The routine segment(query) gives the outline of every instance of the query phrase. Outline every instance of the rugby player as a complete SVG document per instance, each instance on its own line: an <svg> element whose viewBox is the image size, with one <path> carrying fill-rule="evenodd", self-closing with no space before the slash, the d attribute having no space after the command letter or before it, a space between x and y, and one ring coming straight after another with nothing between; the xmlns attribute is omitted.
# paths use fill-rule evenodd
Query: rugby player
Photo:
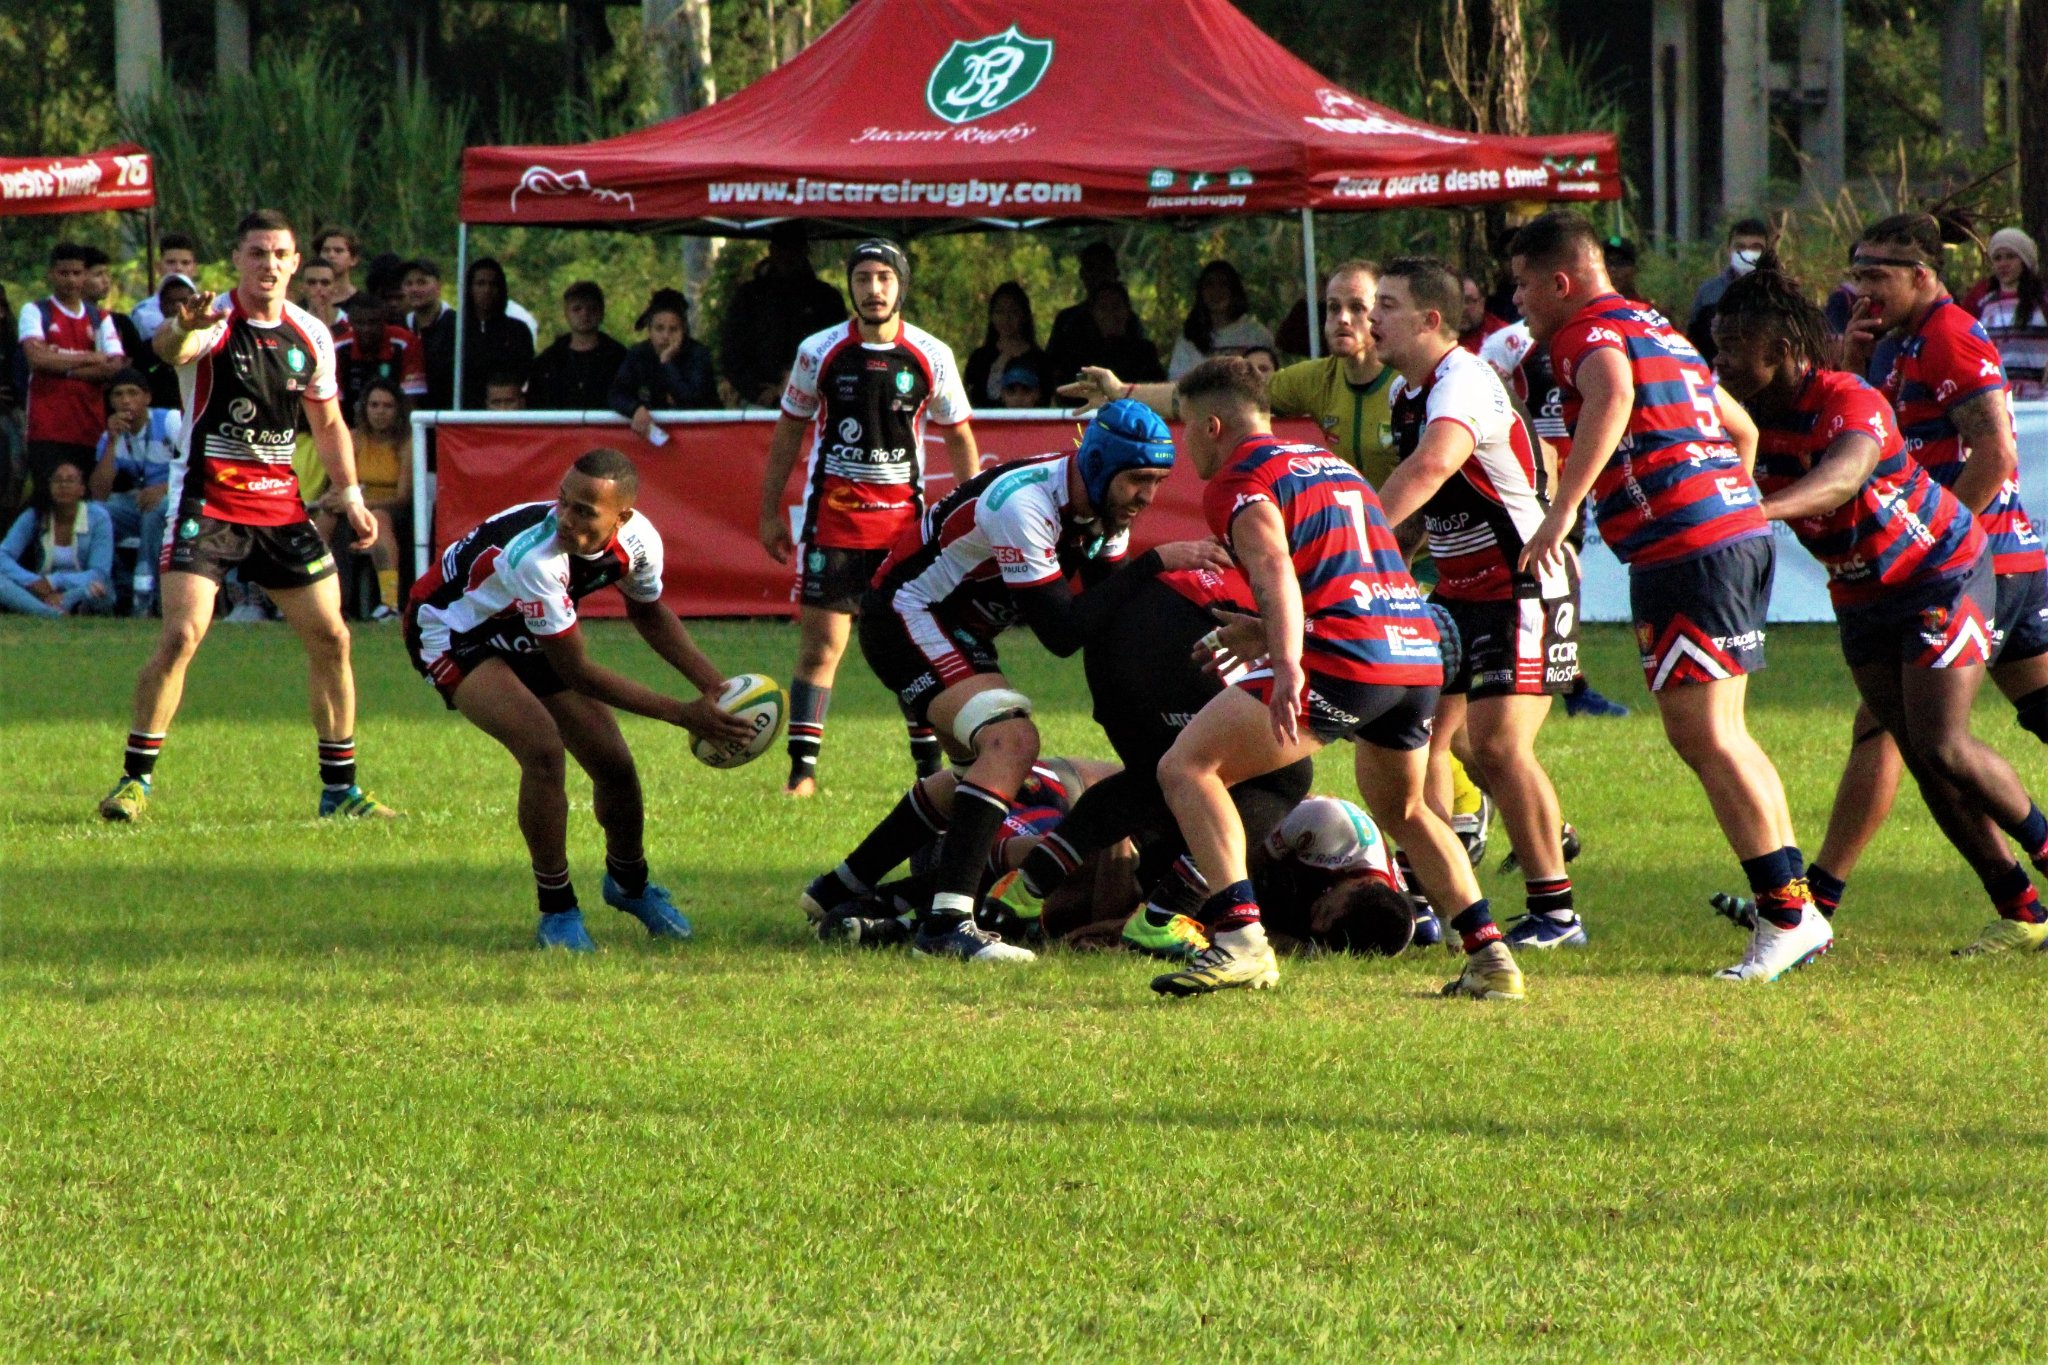
<svg viewBox="0 0 2048 1365"><path fill-rule="evenodd" d="M1713 319L1717 371L1731 393L1746 404L1761 428L1757 475L1766 517L1786 522L1828 571L1844 654L1864 705L1899 748L1936 823L1980 878L1996 909L1995 919L1960 956L2038 947L2048 939L2048 919L2025 868L2011 856L2000 829L2025 842L2045 821L2007 762L1970 733L1969 716L1992 646L1988 624L1995 609L1994 565L1983 532L1956 498L1909 457L1886 398L1854 375L1825 369L1831 340L1825 317L1766 252L1754 271L1730 284Z"/></svg>
<svg viewBox="0 0 2048 1365"><path fill-rule="evenodd" d="M2020 727L2048 742L2048 573L2041 540L2019 499L2016 444L2000 356L1976 320L1951 298L1938 276L1942 255L1939 224L1929 214L1903 214L1869 225L1854 250L1849 274L1857 296L1845 343L1851 368L1861 368L1868 354L1867 377L1891 402L1908 454L1969 509L1989 539L1995 586L1990 632L1990 678L2015 708ZM1853 721L1852 745L1820 851L1808 873L1816 904L1832 916L1861 855L1886 820L1896 795L1902 760L1895 737L1866 705ZM2040 923L2001 919L1973 946L1978 951L2039 945L2048 932ZM2048 861L2048 825L2014 834L2037 867ZM1740 922L1754 913L1745 901L1718 896L1715 902Z"/></svg>
<svg viewBox="0 0 2048 1365"><path fill-rule="evenodd" d="M1201 911L1212 945L1183 970L1154 979L1154 990L1180 995L1276 984L1278 972L1247 869L1245 832L1227 792L1237 783L1297 762L1337 739L1354 739L1357 782L1368 809L1408 855L1431 902L1446 910L1467 954L1464 971L1445 993L1495 999L1521 998L1522 979L1456 837L1424 799L1430 726L1443 675L1436 623L1405 566L1373 489L1349 465L1317 446L1283 444L1272 437L1263 384L1241 358L1220 358L1196 366L1178 384L1187 455L1208 484L1203 504L1211 527L1243 569L1259 610L1264 639L1227 648L1219 664L1261 653L1265 663L1206 703L1158 765L1159 782L1210 894Z"/></svg>
<svg viewBox="0 0 2048 1365"><path fill-rule="evenodd" d="M988 962L1029 960L1033 955L980 929L972 919L984 860L1012 799L1040 753L1030 700L1001 673L994 640L1020 619L1056 657L1079 650L1091 620L1161 570L1219 566L1224 556L1212 543L1184 542L1157 547L1122 569L1132 522L1151 501L1170 471L1175 453L1164 422L1139 403L1115 403L1098 412L1073 455L1046 455L989 469L957 489L909 529L891 552L861 607L860 642L866 660L915 722L932 726L963 771L938 854L931 903L920 908L914 947L919 953ZM912 790L841 865L810 883L801 905L814 920L870 888L862 869L894 866L926 840L933 819ZM1079 571L1087 588L1077 599L1068 588L1068 574Z"/></svg>
<svg viewBox="0 0 2048 1365"><path fill-rule="evenodd" d="M1729 981L1770 981L1826 952L1833 942L1827 919L1812 909L1783 787L1773 764L1747 730L1744 715L1747 675L1764 665L1765 618L1774 566L1774 546L1750 472L1757 438L1753 422L1719 387L1691 343L1655 310L1613 292L1598 238L1584 219L1552 211L1521 228L1511 247L1517 301L1538 344L1548 345L1573 440L1552 506L1525 543L1519 568L1546 574L1564 563L1565 544L1582 502L1593 493L1600 536L1629 568L1632 611L1645 674L1671 746L1697 775L1758 900L1759 918L1744 959L1717 975Z"/></svg>
<svg viewBox="0 0 2048 1365"><path fill-rule="evenodd" d="M1576 674L1578 599L1575 569L1566 563L1525 572L1519 565L1524 539L1540 525L1547 509L1547 482L1538 444L1494 369L1461 343L1458 327L1467 310L1458 276L1438 261L1401 257L1383 270L1371 325L1378 352L1403 375L1393 395L1397 435L1405 453L1379 493L1388 520L1396 525L1420 513L1439 578L1430 599L1450 612L1463 646L1458 668L1447 670L1432 737L1432 765L1447 766L1449 739L1465 725L1481 780L1503 815L1525 883L1527 913L1506 931L1511 948L1573 946L1586 943L1563 853L1558 797L1534 749L1553 696L1566 692Z"/></svg>
<svg viewBox="0 0 2048 1365"><path fill-rule="evenodd" d="M856 245L847 261L847 286L855 307L853 319L814 334L799 346L781 402L762 485L759 533L762 544L779 564L797 556L800 644L789 697L787 794L807 797L816 791L817 766L833 685L858 605L891 546L924 508L923 438L927 420L940 425L956 487L973 477L980 461L969 421L970 407L953 353L942 341L902 320L901 312L909 281L908 258L894 242L873 238ZM783 504L785 484L807 434L811 437L800 532L793 540ZM920 776L938 769L941 748L928 726L913 720L908 726L912 757Z"/></svg>
<svg viewBox="0 0 2048 1365"><path fill-rule="evenodd" d="M183 430L166 497L171 519L160 562L162 628L157 646L138 677L122 776L98 810L109 821L133 822L148 806L156 761L182 696L187 668L213 618L216 597L228 570L239 568L243 581L265 588L306 649L320 788L319 816L388 817L397 813L359 787L356 777L354 685L334 559L308 516L291 462L302 413L359 552L374 544L377 527L358 484L349 429L339 409L334 350L327 327L285 297L300 258L291 224L275 210L257 210L238 223L231 259L239 281L220 309L212 291L194 292L157 331L151 345L177 371L184 398Z"/></svg>
<svg viewBox="0 0 2048 1365"><path fill-rule="evenodd" d="M555 501L519 504L487 518L448 547L412 589L403 626L408 655L449 706L509 750L520 766L518 821L530 855L539 904L537 946L593 951L567 865L565 755L573 756L592 780L594 813L606 837L605 903L640 920L654 938L687 939L692 930L663 887L650 882L643 841L644 811L637 771L611 707L650 717L714 740L746 739L752 728L713 701L727 680L698 648L674 613L661 602L663 545L649 519L634 512L638 473L623 453L599 448L580 456L564 475ZM578 624L577 603L591 593L615 583L625 600L628 618L649 647L704 695L685 703L594 663Z"/></svg>

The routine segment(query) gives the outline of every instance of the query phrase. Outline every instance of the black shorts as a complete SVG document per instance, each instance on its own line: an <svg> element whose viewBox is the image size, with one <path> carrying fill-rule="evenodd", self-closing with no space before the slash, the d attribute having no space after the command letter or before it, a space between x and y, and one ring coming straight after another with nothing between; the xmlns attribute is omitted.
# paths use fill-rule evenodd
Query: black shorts
<svg viewBox="0 0 2048 1365"><path fill-rule="evenodd" d="M2048 652L2048 572L2038 570L2031 573L1996 575L1991 661L1995 665L2019 662Z"/></svg>
<svg viewBox="0 0 2048 1365"><path fill-rule="evenodd" d="M930 702L948 687L977 675L1001 672L993 641L929 614L920 614L914 625L894 608L891 595L872 589L860 601L858 637L862 653L878 678L895 696L906 717L914 724L928 725L927 713Z"/></svg>
<svg viewBox="0 0 2048 1365"><path fill-rule="evenodd" d="M1869 605L1838 608L1838 623L1844 658L1851 668L1877 664L1938 668L1958 668L1988 663L1993 647L1990 623L1996 594L1991 563L1988 554L1968 573L1905 588Z"/></svg>
<svg viewBox="0 0 2048 1365"><path fill-rule="evenodd" d="M448 709L455 709L455 692L463 678L490 659L502 659L530 692L543 698L569 690L529 632L518 622L500 624L495 630L427 642L414 608L409 607L403 621L403 637L408 656L416 670L436 687Z"/></svg>
<svg viewBox="0 0 2048 1365"><path fill-rule="evenodd" d="M1303 727L1327 745L1347 738L1394 751L1411 751L1429 745L1440 686L1405 686L1363 683L1308 671ZM1272 673L1263 667L1235 684L1267 704L1271 700Z"/></svg>
<svg viewBox="0 0 2048 1365"><path fill-rule="evenodd" d="M1679 564L1630 571L1631 608L1646 680L1653 694L1671 685L1717 681L1757 671L1764 667L1765 625L1775 568L1775 546L1771 535L1751 537Z"/></svg>
<svg viewBox="0 0 2048 1365"><path fill-rule="evenodd" d="M1455 659L1448 657L1444 693L1478 700L1500 696L1553 696L1567 693L1578 672L1578 599L1575 581L1564 595L1542 599L1533 583L1517 585L1517 597L1508 601L1466 601L1432 598L1432 604L1450 614L1461 646Z"/></svg>
<svg viewBox="0 0 2048 1365"><path fill-rule="evenodd" d="M808 544L800 546L800 573L797 598L802 606L849 614L858 611L861 600L888 553L887 549L857 549Z"/></svg>
<svg viewBox="0 0 2048 1365"><path fill-rule="evenodd" d="M195 573L220 585L230 570L239 568L242 580L270 590L287 590L310 586L336 574L334 557L310 519L279 526L254 526L186 513L171 528L160 561L160 571Z"/></svg>
<svg viewBox="0 0 2048 1365"><path fill-rule="evenodd" d="M1193 717L1223 688L1223 683L1191 661L1192 650L1218 623L1207 611L1156 578L1134 591L1111 624L1083 649L1083 664L1095 720L1126 767L1152 769Z"/></svg>

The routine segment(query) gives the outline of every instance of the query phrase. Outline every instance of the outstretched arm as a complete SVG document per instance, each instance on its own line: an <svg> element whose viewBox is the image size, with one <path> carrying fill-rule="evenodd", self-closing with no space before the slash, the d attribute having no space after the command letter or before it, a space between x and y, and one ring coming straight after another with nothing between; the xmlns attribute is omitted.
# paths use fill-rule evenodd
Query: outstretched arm
<svg viewBox="0 0 2048 1365"><path fill-rule="evenodd" d="M573 625L557 634L536 637L546 659L568 687L614 707L688 729L692 733L706 739L746 739L751 733L751 726L718 708L711 699L702 697L687 703L655 691L591 660L579 625Z"/></svg>

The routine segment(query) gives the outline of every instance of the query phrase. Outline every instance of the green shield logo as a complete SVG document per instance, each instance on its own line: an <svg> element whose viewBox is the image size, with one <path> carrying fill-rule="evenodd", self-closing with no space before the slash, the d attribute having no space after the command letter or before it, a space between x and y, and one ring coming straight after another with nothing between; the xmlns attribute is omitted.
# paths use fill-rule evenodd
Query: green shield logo
<svg viewBox="0 0 2048 1365"><path fill-rule="evenodd" d="M1027 38L1013 24L1006 31L971 42L955 41L929 75L926 96L928 106L938 117L956 125L991 115L1027 96L1042 79L1053 57L1054 41Z"/></svg>

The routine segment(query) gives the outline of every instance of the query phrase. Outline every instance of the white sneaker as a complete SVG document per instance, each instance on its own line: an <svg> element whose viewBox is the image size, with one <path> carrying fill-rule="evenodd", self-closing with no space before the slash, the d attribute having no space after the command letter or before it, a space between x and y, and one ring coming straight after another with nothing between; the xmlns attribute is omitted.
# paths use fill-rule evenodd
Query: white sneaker
<svg viewBox="0 0 2048 1365"><path fill-rule="evenodd" d="M1834 939L1830 922L1817 908L1807 906L1799 924L1789 929L1782 929L1766 920L1759 919L1743 961L1715 973L1715 979L1736 982L1769 982L1820 957L1831 949Z"/></svg>

